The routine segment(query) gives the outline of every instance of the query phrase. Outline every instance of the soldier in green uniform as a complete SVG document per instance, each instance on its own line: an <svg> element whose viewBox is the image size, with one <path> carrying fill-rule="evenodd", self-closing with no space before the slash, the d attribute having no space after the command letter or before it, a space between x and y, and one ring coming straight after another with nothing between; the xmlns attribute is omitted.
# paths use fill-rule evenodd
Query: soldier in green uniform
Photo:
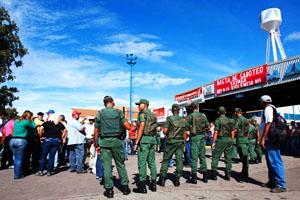
<svg viewBox="0 0 300 200"><path fill-rule="evenodd" d="M251 119L249 122L249 129L248 133L249 145L248 149L249 151L249 163L251 164L255 164L257 159L257 155L255 151L255 149L257 142L257 138L259 138L259 133L256 127L255 126L255 119Z"/></svg>
<svg viewBox="0 0 300 200"><path fill-rule="evenodd" d="M104 172L104 186L105 190L104 195L109 198L113 198L114 193L113 189L112 162L112 156L114 158L119 176L121 180L122 190L123 194L127 195L131 192L128 186L129 181L127 173L124 162L123 153L123 144L121 139L123 134L124 134L125 128L128 130L130 129L130 124L126 121L123 113L119 110L114 108L114 103L113 98L109 96L105 96L103 101L104 101L105 108L97 113L94 126L95 126L94 135L94 145L98 154L100 154L101 158L103 162ZM99 132L101 140L100 145L98 142Z"/></svg>
<svg viewBox="0 0 300 200"><path fill-rule="evenodd" d="M205 114L198 111L198 107L196 103L192 102L190 106L193 111L193 113L188 116L190 130L191 152L191 161L192 159L191 167L192 177L190 181L188 181L194 184L197 184L197 175L198 167L197 169L198 157L200 160L200 169L203 174L203 182L207 183L208 181L207 171L206 156L205 158L206 150L206 140L205 142L206 131L209 127L209 123Z"/></svg>
<svg viewBox="0 0 300 200"><path fill-rule="evenodd" d="M180 177L182 176L183 166L183 155L185 143L187 136L188 123L185 120L185 119L179 116L179 112L180 108L178 104L173 104L172 107L172 111L173 115L167 118L165 126L163 131L164 133L167 137L167 143L164 151L163 158L160 171L160 177L158 183L160 185L164 187L165 185L166 176L168 169L168 162L172 157L174 153L176 157L176 178L174 184L175 187L178 187L180 184Z"/></svg>
<svg viewBox="0 0 300 200"><path fill-rule="evenodd" d="M139 128L138 126L138 133L135 145L134 147L135 151L138 151L138 165L139 177L138 188L134 192L143 193L147 193L145 182L147 178L147 163L150 170L151 179L150 190L154 192L156 191L156 181L157 175L155 157L156 144L156 140L155 135L156 137L157 120L156 115L148 109L149 101L145 99L139 99L141 100L135 104L138 105L139 112L138 119Z"/></svg>
<svg viewBox="0 0 300 200"><path fill-rule="evenodd" d="M237 142L239 154L243 164L242 171L239 175L243 178L248 178L248 169L249 165L248 152L248 143L249 145L248 135L249 123L247 119L242 115L242 111L240 108L236 108L235 110L235 114L237 117L235 124L235 126L233 131L232 134L234 135L232 136L237 138Z"/></svg>
<svg viewBox="0 0 300 200"><path fill-rule="evenodd" d="M160 138L160 131L161 131L160 127L157 127L156 134L156 152L160 152L159 151L161 145Z"/></svg>
<svg viewBox="0 0 300 200"><path fill-rule="evenodd" d="M238 163L239 161L237 147L237 141L235 137L233 140L232 156L232 162L234 163Z"/></svg>
<svg viewBox="0 0 300 200"><path fill-rule="evenodd" d="M260 133L259 129L260 129L259 125L255 119L253 119L252 118L251 123L255 128L256 134L257 132L256 137L255 152L257 156L256 157L255 163L257 163L255 164L261 163L262 156L262 152L261 148L259 144L260 140Z"/></svg>
<svg viewBox="0 0 300 200"><path fill-rule="evenodd" d="M232 138L232 133L235 121L225 116L226 112L225 108L223 107L219 107L218 112L219 117L215 120L215 130L213 138L212 147L214 150L211 166L212 170L212 178L213 180L217 180L217 169L219 160L223 152L225 157L226 165L225 180L230 180L231 173L232 167L232 145L233 141Z"/></svg>

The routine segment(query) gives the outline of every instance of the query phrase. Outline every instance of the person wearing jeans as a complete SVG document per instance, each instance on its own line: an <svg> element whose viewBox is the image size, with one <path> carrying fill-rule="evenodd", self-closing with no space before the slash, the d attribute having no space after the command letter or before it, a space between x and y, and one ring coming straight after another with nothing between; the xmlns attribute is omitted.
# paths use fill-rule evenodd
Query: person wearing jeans
<svg viewBox="0 0 300 200"><path fill-rule="evenodd" d="M84 169L84 162L83 164L84 156L84 144L77 144L73 145L69 145L70 154L69 156L70 168L70 172L75 172L80 173L85 172Z"/></svg>

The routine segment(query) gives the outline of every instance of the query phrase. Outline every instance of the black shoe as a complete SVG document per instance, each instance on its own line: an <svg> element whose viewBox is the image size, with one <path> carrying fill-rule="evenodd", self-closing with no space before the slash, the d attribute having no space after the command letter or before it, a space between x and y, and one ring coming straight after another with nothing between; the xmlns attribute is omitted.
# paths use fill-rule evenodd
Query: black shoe
<svg viewBox="0 0 300 200"><path fill-rule="evenodd" d="M165 181L166 181L165 177L160 176L158 181L157 184L163 187L165 187Z"/></svg>
<svg viewBox="0 0 300 200"><path fill-rule="evenodd" d="M87 170L83 170L81 171L77 171L77 174L83 174L87 173Z"/></svg>
<svg viewBox="0 0 300 200"><path fill-rule="evenodd" d="M143 193L143 194L147 193L147 189L145 183L143 182L139 182L141 183L138 183L137 187L138 185L138 187L134 189L133 188L133 192L138 193Z"/></svg>
<svg viewBox="0 0 300 200"><path fill-rule="evenodd" d="M100 185L104 185L104 178L101 178L101 180L99 182Z"/></svg>
<svg viewBox="0 0 300 200"><path fill-rule="evenodd" d="M113 198L114 194L113 188L109 188L111 189L106 189L104 193L104 197L105 196L108 198Z"/></svg>
<svg viewBox="0 0 300 200"><path fill-rule="evenodd" d="M44 176L44 175L43 171L40 171L35 174L38 176Z"/></svg>
<svg viewBox="0 0 300 200"><path fill-rule="evenodd" d="M225 174L225 180L230 181L231 173L231 172L226 171Z"/></svg>
<svg viewBox="0 0 300 200"><path fill-rule="evenodd" d="M249 164L255 164L255 161L251 159L250 161L249 159Z"/></svg>
<svg viewBox="0 0 300 200"><path fill-rule="evenodd" d="M203 182L206 183L208 182L208 179L207 172L203 172Z"/></svg>
<svg viewBox="0 0 300 200"><path fill-rule="evenodd" d="M217 172L216 171L212 171L212 180L217 180Z"/></svg>
<svg viewBox="0 0 300 200"><path fill-rule="evenodd" d="M175 187L179 187L180 185L180 177L176 177L175 182L174 180L174 185Z"/></svg>
<svg viewBox="0 0 300 200"><path fill-rule="evenodd" d="M195 173L194 172L191 176L191 178L189 182L189 183L193 184L197 184L197 174Z"/></svg>
<svg viewBox="0 0 300 200"><path fill-rule="evenodd" d="M156 192L157 191L156 180L152 180L150 184L150 185L149 189L153 192Z"/></svg>
<svg viewBox="0 0 300 200"><path fill-rule="evenodd" d="M262 158L257 158L257 164L262 162Z"/></svg>
<svg viewBox="0 0 300 200"><path fill-rule="evenodd" d="M265 187L272 189L273 188L276 186L274 182L270 181L266 182L268 183L263 183L262 186Z"/></svg>
<svg viewBox="0 0 300 200"><path fill-rule="evenodd" d="M129 185L125 185L121 187L123 188L122 189L123 195L127 195L131 193L131 191L128 186Z"/></svg>

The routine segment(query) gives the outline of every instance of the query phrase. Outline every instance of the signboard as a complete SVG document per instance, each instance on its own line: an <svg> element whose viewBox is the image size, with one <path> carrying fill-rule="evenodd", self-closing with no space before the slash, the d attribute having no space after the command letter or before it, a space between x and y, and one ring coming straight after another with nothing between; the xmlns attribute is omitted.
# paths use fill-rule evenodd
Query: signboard
<svg viewBox="0 0 300 200"><path fill-rule="evenodd" d="M232 91L244 88L249 87L260 84L263 84L267 82L267 65L265 64L266 65L259 66L242 72L228 77L217 80L214 85L215 85L215 94L218 95Z"/></svg>
<svg viewBox="0 0 300 200"><path fill-rule="evenodd" d="M214 89L214 83L211 84L203 86L203 91L205 100L206 99L212 97L214 97L215 91L214 93L215 89L214 91L215 87Z"/></svg>
<svg viewBox="0 0 300 200"><path fill-rule="evenodd" d="M153 111L155 114L157 118L164 118L165 116L165 109L163 106L162 108L154 109Z"/></svg>
<svg viewBox="0 0 300 200"><path fill-rule="evenodd" d="M175 97L175 101L179 102L177 103L190 102L194 101L203 102L204 100L203 95L203 91L202 86L197 88L196 88L192 90L179 94L178 93Z"/></svg>

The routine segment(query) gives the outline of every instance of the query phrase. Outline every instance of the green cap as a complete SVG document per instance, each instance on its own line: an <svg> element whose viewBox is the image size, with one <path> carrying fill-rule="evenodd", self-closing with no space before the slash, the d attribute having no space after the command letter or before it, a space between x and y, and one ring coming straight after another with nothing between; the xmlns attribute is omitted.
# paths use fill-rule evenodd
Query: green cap
<svg viewBox="0 0 300 200"><path fill-rule="evenodd" d="M242 112L242 109L240 108L235 108L235 112Z"/></svg>
<svg viewBox="0 0 300 200"><path fill-rule="evenodd" d="M113 98L110 96L105 96L103 100L104 102L113 101Z"/></svg>
<svg viewBox="0 0 300 200"><path fill-rule="evenodd" d="M178 104L173 104L172 107L172 111L176 111L181 109L180 108Z"/></svg>
<svg viewBox="0 0 300 200"><path fill-rule="evenodd" d="M190 106L193 110L194 109L198 107L197 103L193 102L190 104Z"/></svg>
<svg viewBox="0 0 300 200"><path fill-rule="evenodd" d="M226 110L225 107L222 106L218 108L218 112L222 114L225 114Z"/></svg>
<svg viewBox="0 0 300 200"><path fill-rule="evenodd" d="M140 99L139 102L134 103L137 105L144 104L145 104L149 106L149 101L146 99Z"/></svg>

